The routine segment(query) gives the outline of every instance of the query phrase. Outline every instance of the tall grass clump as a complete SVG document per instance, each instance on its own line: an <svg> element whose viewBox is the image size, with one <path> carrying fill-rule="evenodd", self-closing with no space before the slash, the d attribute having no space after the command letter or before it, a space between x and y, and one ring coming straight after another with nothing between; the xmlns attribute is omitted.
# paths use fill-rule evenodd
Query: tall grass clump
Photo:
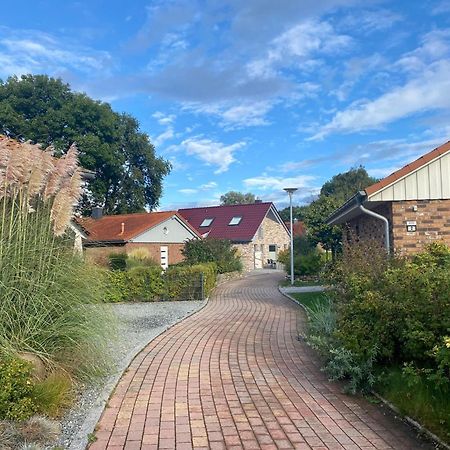
<svg viewBox="0 0 450 450"><path fill-rule="evenodd" d="M25 352L35 355L43 361L50 370L58 369L77 376L94 375L102 365L103 348L110 322L100 301L103 293L102 275L94 268L87 266L80 255L74 251L69 225L76 204L81 192L81 178L77 160L77 149L73 145L64 157L57 159L49 152L29 143L22 143L0 136L0 358L6 356L19 356Z"/></svg>

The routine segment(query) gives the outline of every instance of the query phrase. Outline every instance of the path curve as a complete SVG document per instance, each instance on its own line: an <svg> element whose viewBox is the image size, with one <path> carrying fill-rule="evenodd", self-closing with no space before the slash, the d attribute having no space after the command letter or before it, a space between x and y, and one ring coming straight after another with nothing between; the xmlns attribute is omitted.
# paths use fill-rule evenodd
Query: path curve
<svg viewBox="0 0 450 450"><path fill-rule="evenodd" d="M176 450L193 449L393 449L398 450L431 449L430 445L416 439L412 430L389 415L385 416L380 408L363 400L342 394L342 385L329 382L320 370L318 359L305 344L297 339L297 329L305 326L304 316L296 305L277 291L278 274L265 273L257 274L220 286L204 309L175 326L152 341L134 360L123 376L111 398L97 426L96 439L90 450L115 449L135 450L166 449Z"/></svg>

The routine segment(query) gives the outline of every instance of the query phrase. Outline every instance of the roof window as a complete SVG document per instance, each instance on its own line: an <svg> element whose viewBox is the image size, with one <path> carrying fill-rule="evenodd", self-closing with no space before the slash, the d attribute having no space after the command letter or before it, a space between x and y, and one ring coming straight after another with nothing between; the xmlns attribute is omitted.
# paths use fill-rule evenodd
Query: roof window
<svg viewBox="0 0 450 450"><path fill-rule="evenodd" d="M200 225L200 227L209 227L213 221L215 219L213 218L205 218Z"/></svg>
<svg viewBox="0 0 450 450"><path fill-rule="evenodd" d="M242 218L242 216L235 216L230 220L229 224L230 226L237 225L241 222Z"/></svg>

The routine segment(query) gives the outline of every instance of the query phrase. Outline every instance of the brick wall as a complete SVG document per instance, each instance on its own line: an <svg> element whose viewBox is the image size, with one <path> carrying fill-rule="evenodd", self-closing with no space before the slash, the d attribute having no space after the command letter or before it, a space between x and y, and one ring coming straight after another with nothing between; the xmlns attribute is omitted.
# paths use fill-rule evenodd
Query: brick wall
<svg viewBox="0 0 450 450"><path fill-rule="evenodd" d="M138 248L144 248L156 262L160 263L160 246L167 246L169 255L169 264L174 264L182 261L184 258L181 251L185 244L175 243L170 244L162 243L127 243L124 245L113 245L94 247L85 247L85 254L87 259L91 261L104 266L108 266L108 256L113 253L129 252Z"/></svg>
<svg viewBox="0 0 450 450"><path fill-rule="evenodd" d="M433 241L442 241L450 246L450 199L445 200L421 200L392 202L394 245L397 253L406 255L415 253L423 249L424 245ZM406 221L416 221L418 229L414 232L408 232L406 226Z"/></svg>
<svg viewBox="0 0 450 450"><path fill-rule="evenodd" d="M385 225L383 221L370 216L366 214L362 214L348 222L346 227L343 232L343 241L347 241L350 239L355 239L377 241L379 242L381 247L385 247ZM389 220L390 228L390 238L391 248L393 244L392 213L391 203L387 203L376 208L373 211L385 217Z"/></svg>
<svg viewBox="0 0 450 450"><path fill-rule="evenodd" d="M277 245L278 251L279 251L289 246L289 236L283 225L269 217L266 217L261 224L262 232L257 232L252 242L241 244L235 244L236 248L238 248L245 271L249 271L254 269L254 246L257 245L262 251L262 262L264 266L269 258L269 245Z"/></svg>
<svg viewBox="0 0 450 450"><path fill-rule="evenodd" d="M397 254L404 255L420 252L426 244L435 241L442 241L450 246L450 200L412 200L410 201L402 201L390 202L377 208L374 211L388 218L390 225L390 232L391 246ZM344 230L344 241L349 236L356 236L360 239L378 240L384 247L384 226L383 222L367 215L361 215L347 223L347 230ZM407 231L407 221L416 221L416 232Z"/></svg>

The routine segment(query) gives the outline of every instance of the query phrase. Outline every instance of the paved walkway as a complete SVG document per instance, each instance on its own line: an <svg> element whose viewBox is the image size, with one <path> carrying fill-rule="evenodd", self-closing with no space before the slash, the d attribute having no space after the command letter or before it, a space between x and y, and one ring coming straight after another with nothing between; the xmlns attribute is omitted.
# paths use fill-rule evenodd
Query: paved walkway
<svg viewBox="0 0 450 450"><path fill-rule="evenodd" d="M264 273L228 283L219 287L207 307L156 338L136 357L118 385L97 427L97 441L91 446L91 450L108 449L254 449L421 449L432 448L415 439L413 431L389 416L384 416L378 407L341 393L342 386L329 382L320 370L316 357L305 344L296 339L298 326L304 327L303 317L297 305L283 297L276 288L279 275Z"/></svg>

